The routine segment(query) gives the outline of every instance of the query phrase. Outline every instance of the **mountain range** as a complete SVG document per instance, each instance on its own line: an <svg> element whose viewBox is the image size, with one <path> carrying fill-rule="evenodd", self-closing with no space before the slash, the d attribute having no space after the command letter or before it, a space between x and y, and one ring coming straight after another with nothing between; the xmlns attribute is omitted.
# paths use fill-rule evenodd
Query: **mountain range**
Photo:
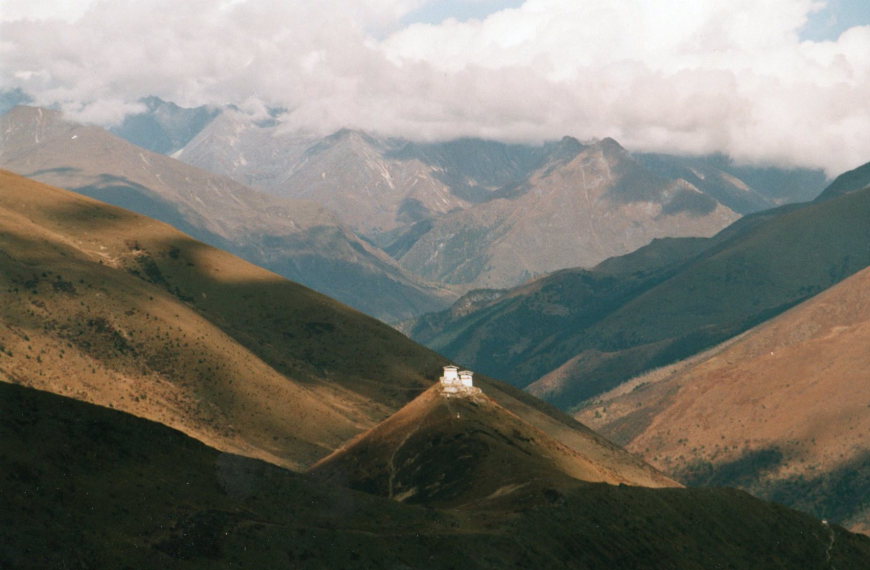
<svg viewBox="0 0 870 570"><path fill-rule="evenodd" d="M473 139L426 143L380 137L346 129L325 137L286 131L274 117L255 121L237 109L182 108L154 97L142 101L148 111L128 117L114 132L141 146L130 146L102 129L72 124L54 111L20 107L3 115L0 166L162 219L202 240L235 253L391 323L443 308L466 289L509 287L554 270L569 267L590 267L612 256L628 253L659 237L710 236L743 214L786 200L778 189L787 180L801 187L791 199L819 183L819 172L730 167L725 161L631 154L611 139L582 143L570 137L541 145L509 144ZM763 191L750 186L728 170L767 185ZM204 170L193 169L142 147L164 152ZM254 185L271 197L242 185Z"/></svg>
<svg viewBox="0 0 870 570"><path fill-rule="evenodd" d="M282 133L277 121L238 122L235 143L219 136L232 114L206 109L189 111L152 98L146 114L114 130L179 158L206 157L256 169L242 153L254 136L274 159L259 185L277 184L268 194L125 142L103 130L70 123L52 111L19 107L3 116L0 165L163 219L191 236L154 221L3 172L0 176L0 289L8 293L0 339L0 380L40 388L161 422L218 449L328 481L332 494L356 491L447 513L485 513L474 525L504 525L504 514L540 510L576 523L574 508L591 500L681 503L679 484L733 485L867 533L867 502L868 464L863 385L864 289L870 257L867 216L870 164L838 177L814 202L755 211L812 192L809 174L746 168L742 179L715 157L690 159L629 153L613 140L582 142L569 138L535 147L471 140L418 144L344 129L327 138ZM428 387L444 360L356 311L189 237L236 252L392 323L438 307L470 289L450 310L425 316L404 326L418 340L479 371L480 396L456 399ZM191 518L165 514L180 531L174 538L156 537L148 547L183 560L190 527L209 536L205 544L193 540L193 557L209 557L227 520L205 507ZM655 464L662 473L564 414L487 375L500 377L562 407ZM500 288L572 263L592 269L565 269L509 290ZM648 549L648 527L641 525L625 551ZM699 545L711 539L709 528L677 532ZM727 503L726 496L700 490L694 499L708 505ZM446 532L403 513L428 537ZM723 544L733 557L745 556L743 539ZM613 495L608 486L663 487ZM662 235L707 235L750 211L713 237L658 238ZM33 477L34 465L26 465L7 484ZM824 522L820 540L834 543L837 530ZM763 193L745 182L753 178L771 183ZM712 420L726 401L729 421ZM766 508L738 500L743 513ZM533 528L525 515L512 530ZM770 188L792 183L793 194ZM625 524L625 512L606 524ZM0 562L20 555L8 548Z"/></svg>
<svg viewBox="0 0 870 570"><path fill-rule="evenodd" d="M392 258L349 231L332 213L312 201L275 197L251 189L225 177L209 173L168 157L139 148L98 127L81 125L64 120L59 112L32 107L17 107L0 118L0 165L10 170L160 219L197 238L238 255L390 322L405 319L425 311L440 308L456 296L445 288L422 281L399 267Z"/></svg>
<svg viewBox="0 0 870 570"><path fill-rule="evenodd" d="M447 311L422 317L406 329L413 338L477 370L508 381L566 409L610 389L644 371L680 360L748 329L870 265L870 189L836 190L843 185L842 178L812 203L785 206L746 216L710 239L660 239L631 254L603 262L592 270L576 269L560 271L514 289L471 292Z"/></svg>
<svg viewBox="0 0 870 570"><path fill-rule="evenodd" d="M0 522L5 538L0 553L4 565L27 568L72 563L142 567L201 567L259 565L291 567L362 567L386 560L410 566L450 567L460 557L473 567L494 568L516 563L581 568L646 564L651 567L705 567L720 559L774 568L815 561L858 568L870 549L870 541L836 526L728 489L681 489L661 473L560 412L512 387L475 375L480 396L448 399L431 386L445 359L408 340L387 325L146 217L4 171L0 175L0 289L5 293L0 332L0 398L5 464ZM358 494L360 465L373 482L387 480L387 497L378 497L378 484Z"/></svg>
<svg viewBox="0 0 870 570"><path fill-rule="evenodd" d="M712 239L661 239L627 256L610 259L591 270L565 270L512 290L484 290L469 293L448 311L419 318L410 331L424 343L478 369L503 378L565 409L575 409L577 418L598 429L688 485L733 485L866 532L868 521L867 493L870 480L867 445L867 341L864 337L870 257L870 164L840 176L812 203L788 206L747 216Z"/></svg>
<svg viewBox="0 0 870 570"><path fill-rule="evenodd" d="M160 222L7 172L0 172L0 205L2 268L0 285L7 301L2 308L0 375L2 379L121 410L169 425L221 450L250 456L295 469L304 469L362 431L369 429L419 395L434 381L445 359L409 340L390 327L315 292L195 240ZM525 393L483 377L479 381L499 409L580 454L601 473L624 472L615 482L675 484L570 418Z"/></svg>
<svg viewBox="0 0 870 570"><path fill-rule="evenodd" d="M561 268L593 265L609 257L627 253L658 237L710 236L742 214L818 194L825 181L820 172L736 167L720 159L687 159L657 155L632 155L611 139L583 143L570 137L538 145L510 144L471 138L427 143L385 137L344 129L322 139L290 131L275 121L254 121L239 111L225 110L174 156L193 165L229 176L275 195L310 198L336 212L345 224L395 258L403 267L427 279L468 288L513 286L534 276ZM764 190L755 189L729 170L765 186Z"/></svg>

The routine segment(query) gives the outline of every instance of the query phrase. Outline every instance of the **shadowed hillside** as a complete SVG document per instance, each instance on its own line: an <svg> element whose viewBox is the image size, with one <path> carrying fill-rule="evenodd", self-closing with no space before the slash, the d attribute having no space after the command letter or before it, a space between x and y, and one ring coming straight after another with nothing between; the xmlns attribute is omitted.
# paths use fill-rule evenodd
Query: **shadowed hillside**
<svg viewBox="0 0 870 570"><path fill-rule="evenodd" d="M725 561L734 568L817 568L860 569L870 555L870 539L729 489L650 489L587 484L530 496L506 510L447 510L417 507L328 485L255 460L218 452L165 427L114 411L21 387L0 383L0 456L4 466L0 475L0 567L32 569L73 567L124 568L434 568L498 569L520 567L588 569L641 567L650 569L713 568Z"/></svg>
<svg viewBox="0 0 870 570"><path fill-rule="evenodd" d="M869 163L844 173L837 177L831 184L817 199L821 201L852 192L857 191L870 186L870 163Z"/></svg>

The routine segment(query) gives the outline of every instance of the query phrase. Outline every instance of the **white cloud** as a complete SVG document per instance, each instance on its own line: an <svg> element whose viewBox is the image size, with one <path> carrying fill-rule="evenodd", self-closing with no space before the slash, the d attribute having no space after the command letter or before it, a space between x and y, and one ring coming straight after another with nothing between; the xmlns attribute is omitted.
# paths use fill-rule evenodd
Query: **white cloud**
<svg viewBox="0 0 870 570"><path fill-rule="evenodd" d="M287 107L286 127L325 132L346 126L417 138L480 136L509 140L544 140L568 134L584 138L612 136L632 149L672 152L726 152L741 160L823 167L833 174L870 160L870 106L870 27L854 27L832 42L801 42L800 34L809 17L825 3L812 0L658 0L527 0L522 6L496 12L481 20L404 25L402 19L428 3L423 0L303 1L258 0L102 1L63 20L6 21L0 30L0 87L22 87L41 104L59 103L82 118L102 122L115 121L141 96L153 94L187 105L232 103L262 110L263 105Z"/></svg>
<svg viewBox="0 0 870 570"><path fill-rule="evenodd" d="M73 21L82 16L94 2L94 0L4 0L0 8L0 21L25 19L26 18L37 20L54 19L68 21Z"/></svg>

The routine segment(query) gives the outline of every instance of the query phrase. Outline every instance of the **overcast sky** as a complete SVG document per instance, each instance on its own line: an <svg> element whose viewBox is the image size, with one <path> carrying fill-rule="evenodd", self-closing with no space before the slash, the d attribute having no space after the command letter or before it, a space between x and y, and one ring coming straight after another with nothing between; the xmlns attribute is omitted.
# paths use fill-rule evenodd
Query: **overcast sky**
<svg viewBox="0 0 870 570"><path fill-rule="evenodd" d="M236 104L256 114L271 106L289 109L281 118L287 128L327 133L344 126L419 139L473 136L516 141L538 141L570 135L583 139L613 137L631 150L688 153L724 152L741 161L826 168L831 175L870 161L870 11L866 0L373 0L0 0L0 89L21 88L42 105L59 105L77 119L108 125L139 109L137 99L152 94L187 106Z"/></svg>

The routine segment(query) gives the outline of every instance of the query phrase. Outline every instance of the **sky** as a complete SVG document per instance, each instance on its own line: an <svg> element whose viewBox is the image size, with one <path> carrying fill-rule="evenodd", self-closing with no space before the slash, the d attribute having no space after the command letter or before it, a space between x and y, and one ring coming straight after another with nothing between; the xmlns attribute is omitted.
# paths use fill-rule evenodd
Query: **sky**
<svg viewBox="0 0 870 570"><path fill-rule="evenodd" d="M439 140L467 136L506 141L539 142L569 135L583 140L612 137L631 150L685 154L724 153L743 163L824 168L831 176L870 161L870 14L866 0L432 0L0 0L0 90L23 89L40 105L61 107L72 119L109 126L142 109L139 99L152 94L185 106L234 104L256 117L275 107L287 110L279 118L285 130L327 134L344 127L419 140Z"/></svg>

